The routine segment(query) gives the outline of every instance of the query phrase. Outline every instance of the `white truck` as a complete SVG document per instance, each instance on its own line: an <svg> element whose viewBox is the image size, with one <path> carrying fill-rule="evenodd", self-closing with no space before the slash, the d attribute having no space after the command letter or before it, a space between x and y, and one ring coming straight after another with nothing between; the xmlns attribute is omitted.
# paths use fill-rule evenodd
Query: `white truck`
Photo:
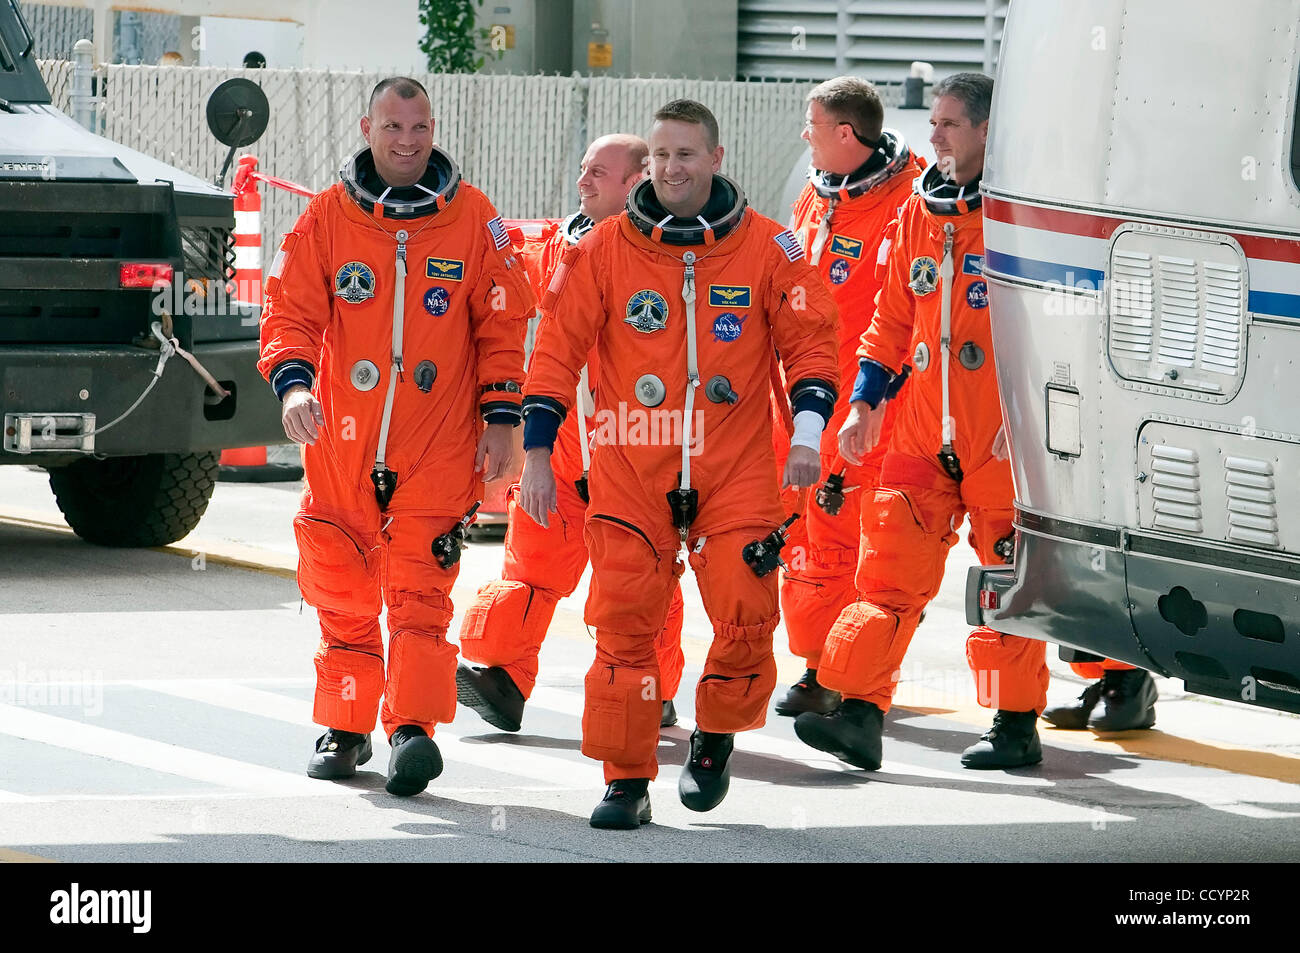
<svg viewBox="0 0 1300 953"><path fill-rule="evenodd" d="M1015 482L1017 538L1014 565L971 570L966 609L971 622L1124 661L1183 680L1190 691L1300 713L1300 97L1299 0L1088 0L1014 0L1003 36L982 190L992 331Z"/></svg>

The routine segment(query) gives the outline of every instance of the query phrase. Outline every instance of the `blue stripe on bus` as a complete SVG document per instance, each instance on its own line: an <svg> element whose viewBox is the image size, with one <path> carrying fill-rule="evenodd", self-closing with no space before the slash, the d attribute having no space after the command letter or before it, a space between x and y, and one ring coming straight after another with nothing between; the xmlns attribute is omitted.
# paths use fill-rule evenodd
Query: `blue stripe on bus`
<svg viewBox="0 0 1300 953"><path fill-rule="evenodd" d="M1248 297L1248 310L1253 313L1281 316L1300 319L1300 295L1273 292L1251 291Z"/></svg>
<svg viewBox="0 0 1300 953"><path fill-rule="evenodd" d="M1079 290L1094 291L1101 289L1104 278L1104 271L1020 257L986 249L985 264L989 270L1031 281L1051 282Z"/></svg>
<svg viewBox="0 0 1300 953"><path fill-rule="evenodd" d="M1083 290L1100 290L1104 280L1104 271L1020 257L988 249L986 253L986 264L989 270L1031 281L1050 282ZM1250 291L1246 308L1253 313L1300 319L1300 295L1277 292Z"/></svg>

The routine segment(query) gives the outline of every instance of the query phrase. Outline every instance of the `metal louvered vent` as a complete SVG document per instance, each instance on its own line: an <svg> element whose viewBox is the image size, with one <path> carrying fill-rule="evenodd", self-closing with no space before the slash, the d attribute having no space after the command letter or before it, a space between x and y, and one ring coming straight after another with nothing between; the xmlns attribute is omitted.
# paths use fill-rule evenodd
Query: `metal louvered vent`
<svg viewBox="0 0 1300 953"><path fill-rule="evenodd" d="M1109 351L1113 365L1123 379L1208 394L1230 396L1238 390L1244 376L1247 286L1244 261L1238 247L1215 235L1193 236L1157 226L1125 225L1113 243L1109 274Z"/></svg>
<svg viewBox="0 0 1300 953"><path fill-rule="evenodd" d="M1184 533L1202 534L1203 529L1198 451L1167 445L1158 445L1151 448L1152 489L1154 518L1151 525Z"/></svg>
<svg viewBox="0 0 1300 953"><path fill-rule="evenodd" d="M1197 282L1197 264L1195 260L1162 255L1159 259L1160 319L1160 331L1158 352L1161 363L1188 368L1195 368L1199 325L1199 316Z"/></svg>
<svg viewBox="0 0 1300 953"><path fill-rule="evenodd" d="M1228 516L1227 537L1232 540L1273 548L1280 546L1276 490L1274 482L1274 467L1271 462L1252 458L1229 456L1225 461Z"/></svg>
<svg viewBox="0 0 1300 953"><path fill-rule="evenodd" d="M1151 359L1153 340L1153 314L1152 305L1154 284L1151 256L1141 253L1121 251L1117 249L1113 257L1111 271L1113 289L1122 289L1123 293L1112 293L1110 344L1111 351L1129 359L1146 363Z"/></svg>
<svg viewBox="0 0 1300 953"><path fill-rule="evenodd" d="M1242 320L1247 299L1244 276L1241 268L1235 265L1224 265L1206 260L1202 262L1205 297L1204 330L1202 341L1201 360L1207 368L1236 376L1240 374L1244 340Z"/></svg>
<svg viewBox="0 0 1300 953"><path fill-rule="evenodd" d="M899 82L908 76L913 60L933 62L937 78L960 71L981 70L993 75L1008 7L1005 0L756 0L738 0L737 73L743 79L790 78L820 80L847 73L875 81Z"/></svg>

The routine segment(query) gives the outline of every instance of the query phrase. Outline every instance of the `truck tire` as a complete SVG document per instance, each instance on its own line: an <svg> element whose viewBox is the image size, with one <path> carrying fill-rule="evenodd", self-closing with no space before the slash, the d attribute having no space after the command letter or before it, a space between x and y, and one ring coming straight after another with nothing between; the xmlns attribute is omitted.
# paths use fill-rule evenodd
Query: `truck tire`
<svg viewBox="0 0 1300 953"><path fill-rule="evenodd" d="M114 547L149 547L170 544L187 535L197 524L206 509L214 489L218 471L218 452L185 454L155 454L98 460L88 459L50 470L50 483L60 509L73 532L90 543Z"/></svg>

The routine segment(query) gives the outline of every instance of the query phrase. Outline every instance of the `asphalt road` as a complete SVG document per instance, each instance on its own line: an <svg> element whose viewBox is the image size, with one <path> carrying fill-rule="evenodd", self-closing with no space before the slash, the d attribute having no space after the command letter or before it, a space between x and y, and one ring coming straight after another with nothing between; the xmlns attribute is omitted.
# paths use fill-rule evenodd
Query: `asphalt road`
<svg viewBox="0 0 1300 953"><path fill-rule="evenodd" d="M885 766L865 774L799 743L788 720L772 715L764 729L738 736L730 797L707 816L688 812L675 797L694 707L689 689L676 700L683 722L660 736L661 775L652 787L654 823L636 832L594 832L585 821L603 791L599 766L579 754L582 680L594 650L581 618L581 593L561 606L542 654L539 686L518 735L498 733L467 709L435 735L448 767L424 795L400 800L383 792L387 747L376 731L376 758L350 782L328 783L306 779L304 767L320 729L309 720L317 623L295 590L292 520L296 486L222 484L196 534L169 550L115 551L85 545L63 528L42 474L9 466L0 477L0 860L117 861L947 861L1295 861L1300 852L1300 718L1184 695L1180 683L1162 680L1157 729L1106 736L1045 728L1043 765L1014 771L977 772L961 769L957 756L987 725L964 664L962 590L969 549L954 549L946 583L914 641L896 706L886 721ZM460 608L500 569L501 545L487 542L468 548L455 598ZM707 649L708 627L688 573L685 687L693 686ZM1054 701L1073 697L1081 687L1051 651ZM781 692L801 671L778 634Z"/></svg>

